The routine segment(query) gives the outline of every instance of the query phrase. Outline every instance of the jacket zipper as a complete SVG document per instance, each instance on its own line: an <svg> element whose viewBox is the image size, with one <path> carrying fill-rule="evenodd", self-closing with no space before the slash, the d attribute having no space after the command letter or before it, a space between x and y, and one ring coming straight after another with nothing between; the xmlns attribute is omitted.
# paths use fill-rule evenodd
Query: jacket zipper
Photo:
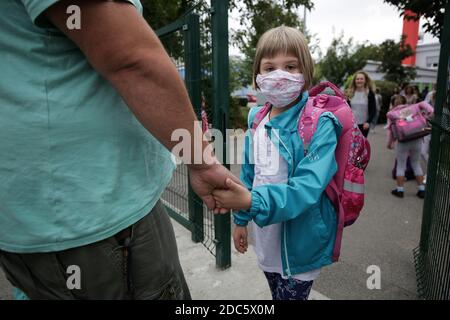
<svg viewBox="0 0 450 320"><path fill-rule="evenodd" d="M286 238L287 240L286 231L286 224L287 223L283 222L283 234L284 242L285 260L287 268L287 273L289 280L290 285L292 282L292 276L289 264L288 258L287 247L287 243ZM276 130L271 131L276 135L278 139L281 143L291 158L292 161L293 157L289 150L280 137L276 132ZM292 163L291 168L292 166L291 171L290 177L291 176L293 175L293 170L294 166Z"/></svg>

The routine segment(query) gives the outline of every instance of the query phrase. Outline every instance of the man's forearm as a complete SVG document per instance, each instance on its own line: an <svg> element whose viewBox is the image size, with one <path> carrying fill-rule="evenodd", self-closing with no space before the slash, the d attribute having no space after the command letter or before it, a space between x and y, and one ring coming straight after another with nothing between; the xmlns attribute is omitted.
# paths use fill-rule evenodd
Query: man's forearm
<svg viewBox="0 0 450 320"><path fill-rule="evenodd" d="M117 90L142 124L164 145L170 150L179 142L171 140L172 133L177 129L185 129L190 132L191 142L196 137L200 138L200 134L195 135L193 130L202 131L192 106L184 84L172 62L162 48L154 48L147 53L136 57L136 62L122 69L115 70L105 76ZM196 140L197 145L205 147L208 143ZM190 150L192 155L194 150Z"/></svg>

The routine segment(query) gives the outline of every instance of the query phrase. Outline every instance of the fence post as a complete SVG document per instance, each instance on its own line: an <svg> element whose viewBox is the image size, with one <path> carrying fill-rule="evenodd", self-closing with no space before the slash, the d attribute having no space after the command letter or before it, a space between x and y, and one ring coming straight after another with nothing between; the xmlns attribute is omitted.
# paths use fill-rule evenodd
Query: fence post
<svg viewBox="0 0 450 320"><path fill-rule="evenodd" d="M184 25L183 26L183 33L185 44L185 81L195 113L200 120L201 118L201 112L200 107L201 101L200 78L201 80L200 59L200 32L199 15L191 13L186 16ZM193 222L193 226L191 232L193 242L201 242L204 240L203 219L203 202L193 191L189 183L188 192L189 220Z"/></svg>
<svg viewBox="0 0 450 320"><path fill-rule="evenodd" d="M229 66L228 43L228 14L229 0L211 0L212 30L213 66L213 92L214 110L213 125L215 129L220 129L224 137L229 124ZM216 266L219 268L227 268L231 266L231 228L230 213L220 215L215 215L214 220L215 225L216 247ZM228 155L227 150L226 139L224 139L223 152L223 161L225 164ZM225 166L229 169L229 164Z"/></svg>
<svg viewBox="0 0 450 320"><path fill-rule="evenodd" d="M450 234L449 228L450 220L448 215L450 206L448 187L450 183L450 147L449 143L450 135L450 95L450 2L448 2L445 11L445 20L440 40L441 48L437 85L437 93L435 105L435 119L432 123L432 135L430 153L430 162L428 168L426 197L424 205L422 222L420 243L416 253L416 262L418 293L419 297L426 299L450 299L450 246L448 241Z"/></svg>

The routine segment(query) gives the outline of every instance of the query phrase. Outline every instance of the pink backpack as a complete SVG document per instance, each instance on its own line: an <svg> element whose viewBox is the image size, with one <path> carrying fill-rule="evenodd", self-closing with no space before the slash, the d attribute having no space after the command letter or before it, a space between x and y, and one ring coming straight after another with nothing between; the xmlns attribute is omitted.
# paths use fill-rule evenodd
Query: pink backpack
<svg viewBox="0 0 450 320"><path fill-rule="evenodd" d="M342 237L344 227L353 224L358 217L364 205L364 171L368 164L370 157L370 146L368 141L361 133L356 123L352 112L342 92L333 84L329 82L323 82L309 90L310 96L298 124L298 131L304 145L306 154L312 138L317 128L319 118L325 112L331 112L340 122L342 129L335 152L335 156L338 167L337 172L326 188L325 192L333 204L337 214L337 230L335 244L333 251L333 261L339 260ZM252 127L254 130L270 109L269 104L257 113ZM328 88L332 89L335 95L320 94L323 90Z"/></svg>
<svg viewBox="0 0 450 320"><path fill-rule="evenodd" d="M399 105L389 112L387 113L387 117L390 123L389 127L391 131L394 140L398 140L400 142L405 142L421 138L431 133L431 128L428 124L427 116L431 115L433 112L433 107L427 103L423 102L417 104L407 105Z"/></svg>

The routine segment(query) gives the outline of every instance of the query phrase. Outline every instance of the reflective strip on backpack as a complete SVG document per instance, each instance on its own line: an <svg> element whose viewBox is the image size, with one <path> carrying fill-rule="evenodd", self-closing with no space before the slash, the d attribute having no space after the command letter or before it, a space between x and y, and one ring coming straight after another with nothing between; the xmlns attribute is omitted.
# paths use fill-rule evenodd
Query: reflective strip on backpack
<svg viewBox="0 0 450 320"><path fill-rule="evenodd" d="M364 184L360 184L351 182L347 180L344 180L344 182L343 189L345 190L353 193L364 194Z"/></svg>

